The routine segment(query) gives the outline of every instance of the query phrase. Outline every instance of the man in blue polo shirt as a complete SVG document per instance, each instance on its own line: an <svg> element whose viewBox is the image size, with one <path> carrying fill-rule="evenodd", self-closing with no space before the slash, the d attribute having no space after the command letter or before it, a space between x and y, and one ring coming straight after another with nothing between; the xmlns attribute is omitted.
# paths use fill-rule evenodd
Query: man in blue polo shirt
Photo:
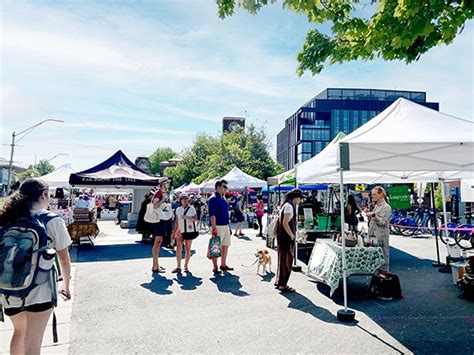
<svg viewBox="0 0 474 355"><path fill-rule="evenodd" d="M220 269L223 271L230 271L234 269L226 264L229 246L231 245L231 235L229 223L229 211L227 202L225 199L225 193L227 189L227 182L224 180L218 180L215 184L215 194L209 199L208 206L212 232L212 237L217 235L221 237L222 251L221 264ZM212 259L213 265L213 273L219 273L217 257Z"/></svg>

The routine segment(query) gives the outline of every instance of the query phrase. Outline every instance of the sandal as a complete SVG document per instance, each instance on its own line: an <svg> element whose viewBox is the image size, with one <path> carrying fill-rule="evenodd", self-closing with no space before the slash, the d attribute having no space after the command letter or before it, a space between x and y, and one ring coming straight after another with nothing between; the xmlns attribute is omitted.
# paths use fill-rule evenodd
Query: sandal
<svg viewBox="0 0 474 355"><path fill-rule="evenodd" d="M182 269L181 271L181 268L176 268L172 270L172 273L181 273Z"/></svg>
<svg viewBox="0 0 474 355"><path fill-rule="evenodd" d="M187 267L185 267L184 270L185 272L189 272L189 268Z"/></svg>
<svg viewBox="0 0 474 355"><path fill-rule="evenodd" d="M156 269L152 268L152 272L155 273L164 273L166 272L165 268L164 268L160 266Z"/></svg>
<svg viewBox="0 0 474 355"><path fill-rule="evenodd" d="M293 288L288 286L282 287L284 286L280 286L279 288L278 286L278 290L283 293L292 293L297 291Z"/></svg>

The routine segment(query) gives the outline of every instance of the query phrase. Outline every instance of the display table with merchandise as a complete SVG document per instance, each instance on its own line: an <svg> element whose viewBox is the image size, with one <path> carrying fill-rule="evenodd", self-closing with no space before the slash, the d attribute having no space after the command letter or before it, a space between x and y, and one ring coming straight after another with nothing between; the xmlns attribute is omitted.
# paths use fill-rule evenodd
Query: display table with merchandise
<svg viewBox="0 0 474 355"><path fill-rule="evenodd" d="M95 237L98 235L100 231L96 221L95 212L88 209L78 208L73 208L73 223L68 225L68 230L71 238L73 242L80 245L81 243L81 238L84 238L88 242L93 245Z"/></svg>
<svg viewBox="0 0 474 355"><path fill-rule="evenodd" d="M335 290L339 287L339 283L342 278L342 245L338 242L326 240L316 240L308 265L307 276L324 283L330 287L330 296L332 296ZM382 248L378 247L346 247L347 277L351 275L371 275L384 264L384 257Z"/></svg>

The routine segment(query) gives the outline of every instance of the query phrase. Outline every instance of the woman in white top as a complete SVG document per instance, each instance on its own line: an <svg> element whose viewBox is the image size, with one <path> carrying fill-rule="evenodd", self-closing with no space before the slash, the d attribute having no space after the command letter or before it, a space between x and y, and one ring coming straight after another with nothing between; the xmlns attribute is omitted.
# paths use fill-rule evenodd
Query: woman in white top
<svg viewBox="0 0 474 355"><path fill-rule="evenodd" d="M48 214L46 209L49 205L49 187L43 180L32 178L27 180L20 186L19 190L13 193L7 200L0 213L0 228L5 228L8 224L16 222L22 218L28 218L32 216L39 216L40 220L47 214L46 230L51 242L49 246L55 249L59 258L63 280L59 293L67 300L72 297L69 289L70 273L70 261L68 247L71 241L65 224L61 217ZM56 297L53 300L54 285L46 282L37 285L30 291L24 299L11 296L0 295L0 299L6 315L10 317L14 327L14 331L10 345L10 354L40 354L43 336L49 319L51 315Z"/></svg>
<svg viewBox="0 0 474 355"><path fill-rule="evenodd" d="M176 242L176 252L177 266L171 273L180 273L181 271L182 252L183 242L185 246L185 258L184 271L187 272L189 271L188 267L191 254L192 239L193 240L199 235L196 222L198 222L197 214L195 208L191 205L189 205L189 197L185 194L180 194L180 200L181 206L177 208L175 213L177 218L172 235L172 237Z"/></svg>

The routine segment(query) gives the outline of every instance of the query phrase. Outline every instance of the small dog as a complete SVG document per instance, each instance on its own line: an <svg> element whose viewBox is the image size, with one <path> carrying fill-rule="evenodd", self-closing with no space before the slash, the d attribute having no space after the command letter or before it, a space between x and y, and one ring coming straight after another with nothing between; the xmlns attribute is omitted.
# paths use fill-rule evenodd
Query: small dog
<svg viewBox="0 0 474 355"><path fill-rule="evenodd" d="M257 274L259 274L260 269L261 265L263 267L263 271L267 273L267 274L271 273L271 256L267 249L260 249L262 250L258 250L254 257L256 257L258 262L257 269ZM266 268L268 264L268 271L266 271Z"/></svg>

